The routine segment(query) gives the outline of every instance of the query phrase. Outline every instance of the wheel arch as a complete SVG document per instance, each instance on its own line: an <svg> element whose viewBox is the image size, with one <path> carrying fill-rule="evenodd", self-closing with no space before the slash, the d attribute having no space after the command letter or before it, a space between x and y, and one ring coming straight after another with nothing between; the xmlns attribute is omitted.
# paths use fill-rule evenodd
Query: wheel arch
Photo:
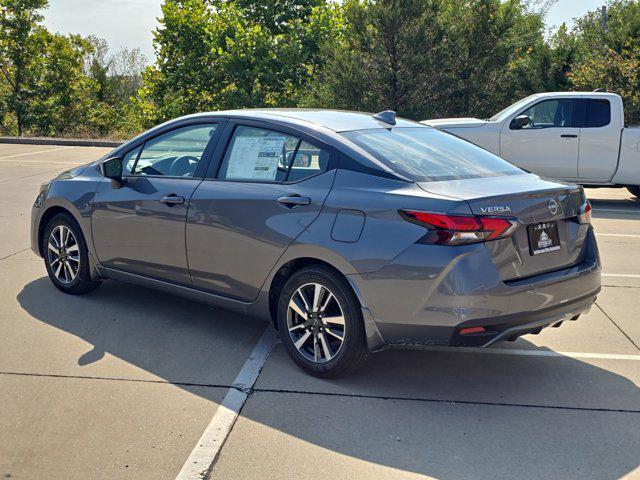
<svg viewBox="0 0 640 480"><path fill-rule="evenodd" d="M304 268L315 265L323 266L331 270L343 278L348 282L355 294L362 308L362 301L358 290L348 276L333 265L325 260L313 257L300 257L292 259L281 265L272 278L270 284L268 298L270 317L273 325L277 330L277 306L279 295L287 280L296 272Z"/></svg>
<svg viewBox="0 0 640 480"><path fill-rule="evenodd" d="M43 257L44 253L42 249L43 237L45 229L48 224L56 215L61 214L67 214L77 222L76 218L70 210L62 206L58 205L53 205L46 209L43 213L40 219L38 226L38 250L41 257Z"/></svg>

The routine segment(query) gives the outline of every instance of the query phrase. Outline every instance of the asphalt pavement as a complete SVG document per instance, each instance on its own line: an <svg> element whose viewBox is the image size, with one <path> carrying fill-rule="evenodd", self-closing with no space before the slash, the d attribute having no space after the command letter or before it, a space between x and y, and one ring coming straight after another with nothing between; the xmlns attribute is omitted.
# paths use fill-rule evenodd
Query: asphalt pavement
<svg viewBox="0 0 640 480"><path fill-rule="evenodd" d="M64 296L50 284L42 261L29 250L29 216L39 185L62 171L104 155L110 148L0 144L0 420L0 479L175 479L195 454L210 455L203 432L218 445L212 467L201 471L203 477L227 479L381 478L494 479L506 478L593 479L640 478L640 323L637 312L640 301L640 202L623 189L588 189L603 266L603 290L592 310L577 321L486 350L394 350L376 354L355 374L329 381L307 376L293 365L278 342L264 356L249 384L237 384L255 357L256 347L268 326L264 322L129 284L108 282L88 296ZM230 395L241 392L244 396L236 412L228 409Z"/></svg>

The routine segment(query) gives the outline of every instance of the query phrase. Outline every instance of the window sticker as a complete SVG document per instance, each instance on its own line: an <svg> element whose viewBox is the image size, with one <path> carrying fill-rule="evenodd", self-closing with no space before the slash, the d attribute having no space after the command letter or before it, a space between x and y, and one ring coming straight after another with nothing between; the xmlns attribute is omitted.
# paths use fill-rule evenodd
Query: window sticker
<svg viewBox="0 0 640 480"><path fill-rule="evenodd" d="M278 160L283 152L286 136L268 137L257 137L239 136L235 138L229 160L226 174L226 178L231 179L275 180L277 173Z"/></svg>

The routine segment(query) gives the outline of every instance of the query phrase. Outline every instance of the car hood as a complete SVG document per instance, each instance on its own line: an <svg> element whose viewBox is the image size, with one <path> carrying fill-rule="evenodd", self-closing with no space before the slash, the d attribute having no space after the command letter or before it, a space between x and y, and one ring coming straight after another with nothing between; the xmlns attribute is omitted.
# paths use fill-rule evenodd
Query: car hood
<svg viewBox="0 0 640 480"><path fill-rule="evenodd" d="M475 128L484 126L488 121L475 118L445 118L443 119L438 119L424 120L420 122L420 123L434 127L439 128L445 129L450 128Z"/></svg>

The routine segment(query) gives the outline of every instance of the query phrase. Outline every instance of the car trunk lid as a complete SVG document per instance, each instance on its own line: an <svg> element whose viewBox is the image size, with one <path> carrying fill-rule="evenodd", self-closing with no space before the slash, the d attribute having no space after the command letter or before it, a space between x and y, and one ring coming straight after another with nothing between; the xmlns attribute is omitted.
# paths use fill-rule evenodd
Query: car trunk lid
<svg viewBox="0 0 640 480"><path fill-rule="evenodd" d="M486 246L503 281L514 280L568 267L582 260L584 244L588 228L577 219L584 201L584 195L581 187L544 179L532 174L516 175L418 183L421 188L431 193L463 200L474 215L481 216L506 217L518 220L520 225L509 238L486 242ZM453 213L468 213L461 210Z"/></svg>

